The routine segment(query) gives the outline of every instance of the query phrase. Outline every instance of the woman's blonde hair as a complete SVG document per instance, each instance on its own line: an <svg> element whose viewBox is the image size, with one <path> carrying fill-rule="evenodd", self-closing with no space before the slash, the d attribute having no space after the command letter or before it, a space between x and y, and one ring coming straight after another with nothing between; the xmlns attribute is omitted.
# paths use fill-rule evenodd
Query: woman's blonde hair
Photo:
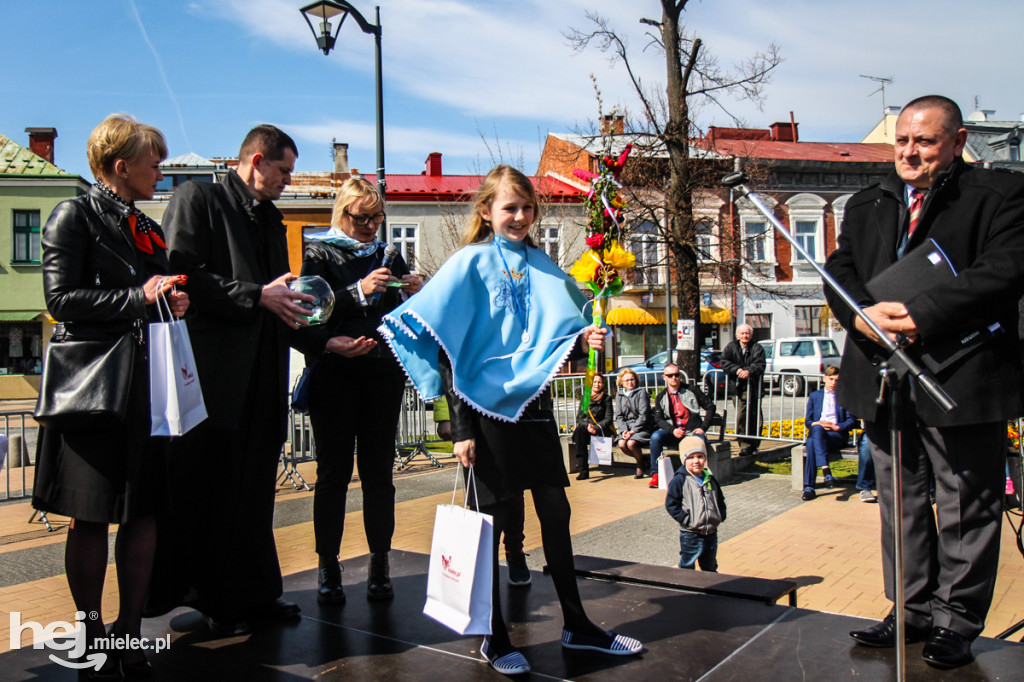
<svg viewBox="0 0 1024 682"><path fill-rule="evenodd" d="M459 246L464 246L489 241L494 233L490 221L483 219L482 210L493 202L502 182L508 182L512 189L521 197L531 202L534 208L534 225L539 223L541 209L535 188L529 178L515 168L504 163L493 168L483 180L474 198L473 212L463 231ZM536 246L531 237L527 236L523 241L530 246Z"/></svg>
<svg viewBox="0 0 1024 682"><path fill-rule="evenodd" d="M127 114L118 113L107 116L92 132L87 143L87 155L91 171L96 179L101 180L112 173L115 162L119 159L129 162L135 161L145 151L150 150L157 154L162 162L167 156L167 145L163 134L155 127L140 123L133 117Z"/></svg>
<svg viewBox="0 0 1024 682"><path fill-rule="evenodd" d="M377 188L365 179L361 177L346 180L339 189L333 206L331 218L331 226L340 229L342 217L349 207L360 200L366 200L372 206L384 207L384 202Z"/></svg>
<svg viewBox="0 0 1024 682"><path fill-rule="evenodd" d="M627 375L632 375L639 386L639 378L635 371L629 368L625 368L620 371L616 381L616 385L621 388L623 386L622 382L623 378Z"/></svg>

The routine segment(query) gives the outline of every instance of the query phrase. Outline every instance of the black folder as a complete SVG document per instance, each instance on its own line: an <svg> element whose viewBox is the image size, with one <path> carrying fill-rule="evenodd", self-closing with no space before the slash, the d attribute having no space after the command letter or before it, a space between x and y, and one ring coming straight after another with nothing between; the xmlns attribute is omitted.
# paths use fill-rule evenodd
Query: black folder
<svg viewBox="0 0 1024 682"><path fill-rule="evenodd" d="M875 301L892 301L904 303L921 290L950 282L957 277L956 270L938 243L929 238L869 281L865 286ZM927 344L917 341L908 348L908 352L919 360L931 373L939 373L976 349L1004 332L998 321L980 328L963 330L949 337Z"/></svg>

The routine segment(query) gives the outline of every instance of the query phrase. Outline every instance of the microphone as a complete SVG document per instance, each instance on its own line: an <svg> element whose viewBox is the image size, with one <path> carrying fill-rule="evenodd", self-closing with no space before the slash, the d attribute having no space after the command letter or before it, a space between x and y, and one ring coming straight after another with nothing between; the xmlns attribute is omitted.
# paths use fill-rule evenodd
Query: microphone
<svg viewBox="0 0 1024 682"><path fill-rule="evenodd" d="M399 254L399 249L394 245L388 245L383 252L383 259L380 267L391 269L390 268L395 259ZM374 292L369 299L369 303L376 303L380 297L381 292Z"/></svg>

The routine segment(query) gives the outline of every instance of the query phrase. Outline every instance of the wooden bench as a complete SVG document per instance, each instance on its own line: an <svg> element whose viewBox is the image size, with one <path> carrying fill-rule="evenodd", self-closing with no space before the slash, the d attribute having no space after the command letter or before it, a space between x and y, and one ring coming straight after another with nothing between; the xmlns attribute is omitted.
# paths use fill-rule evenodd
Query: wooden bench
<svg viewBox="0 0 1024 682"><path fill-rule="evenodd" d="M630 584L651 586L757 601L771 606L786 596L790 606L797 607L797 584L794 580L757 578L635 563L612 559L588 556L575 556L576 575Z"/></svg>

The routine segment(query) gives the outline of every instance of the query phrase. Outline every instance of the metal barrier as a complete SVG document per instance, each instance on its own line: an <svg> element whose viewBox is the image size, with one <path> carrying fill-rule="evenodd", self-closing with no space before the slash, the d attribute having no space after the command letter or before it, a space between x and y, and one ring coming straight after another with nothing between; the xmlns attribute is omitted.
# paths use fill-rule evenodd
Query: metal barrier
<svg viewBox="0 0 1024 682"><path fill-rule="evenodd" d="M766 374L762 379L762 394L760 402L761 424L767 427L767 434L753 437L784 443L804 443L803 424L807 395L821 386L821 375L799 375L800 382L793 381L794 374ZM411 383L407 383L403 395L396 440L395 470L402 470L416 457L423 456L437 467L443 466L426 447L428 443L442 441L436 435L431 408L423 401ZM289 482L297 489L310 489L297 469L298 464L314 460L317 455L308 416L289 411L289 422L292 426L282 452L282 472L278 482ZM576 422L580 399L584 391L585 374L557 375L550 385L555 419L560 435L571 434ZM728 382L720 380L721 370L714 370L705 374L697 384L716 404L717 412L727 411L726 434L738 434L736 397L729 393ZM642 387L653 396L664 386L657 383L660 377L652 372L639 375ZM617 372L604 374L609 390L616 384ZM708 434L717 436L719 431L713 428Z"/></svg>
<svg viewBox="0 0 1024 682"><path fill-rule="evenodd" d="M34 461L32 455L35 451L38 428L33 418L33 411L0 411L0 501L29 498L31 494L32 479L34 475L34 469L29 473Z"/></svg>
<svg viewBox="0 0 1024 682"><path fill-rule="evenodd" d="M799 385L791 373L765 374L762 380L762 393L760 401L761 424L767 427L767 435L754 436L762 439L783 442L802 443L805 439L802 428L806 407L806 396L822 386L822 375L799 375ZM570 434L574 428L585 379L584 375L559 375L551 384L556 419L560 434ZM736 397L729 392L728 382L719 378L725 375L718 369L704 374L696 385L714 401L719 415L726 409L729 422L725 425L726 433L737 434L737 418L738 414ZM640 385L653 396L665 386L656 373L638 374ZM604 374L609 391L613 394L617 373ZM684 380L692 386L694 382L684 374ZM717 435L719 431L712 429L709 433Z"/></svg>

